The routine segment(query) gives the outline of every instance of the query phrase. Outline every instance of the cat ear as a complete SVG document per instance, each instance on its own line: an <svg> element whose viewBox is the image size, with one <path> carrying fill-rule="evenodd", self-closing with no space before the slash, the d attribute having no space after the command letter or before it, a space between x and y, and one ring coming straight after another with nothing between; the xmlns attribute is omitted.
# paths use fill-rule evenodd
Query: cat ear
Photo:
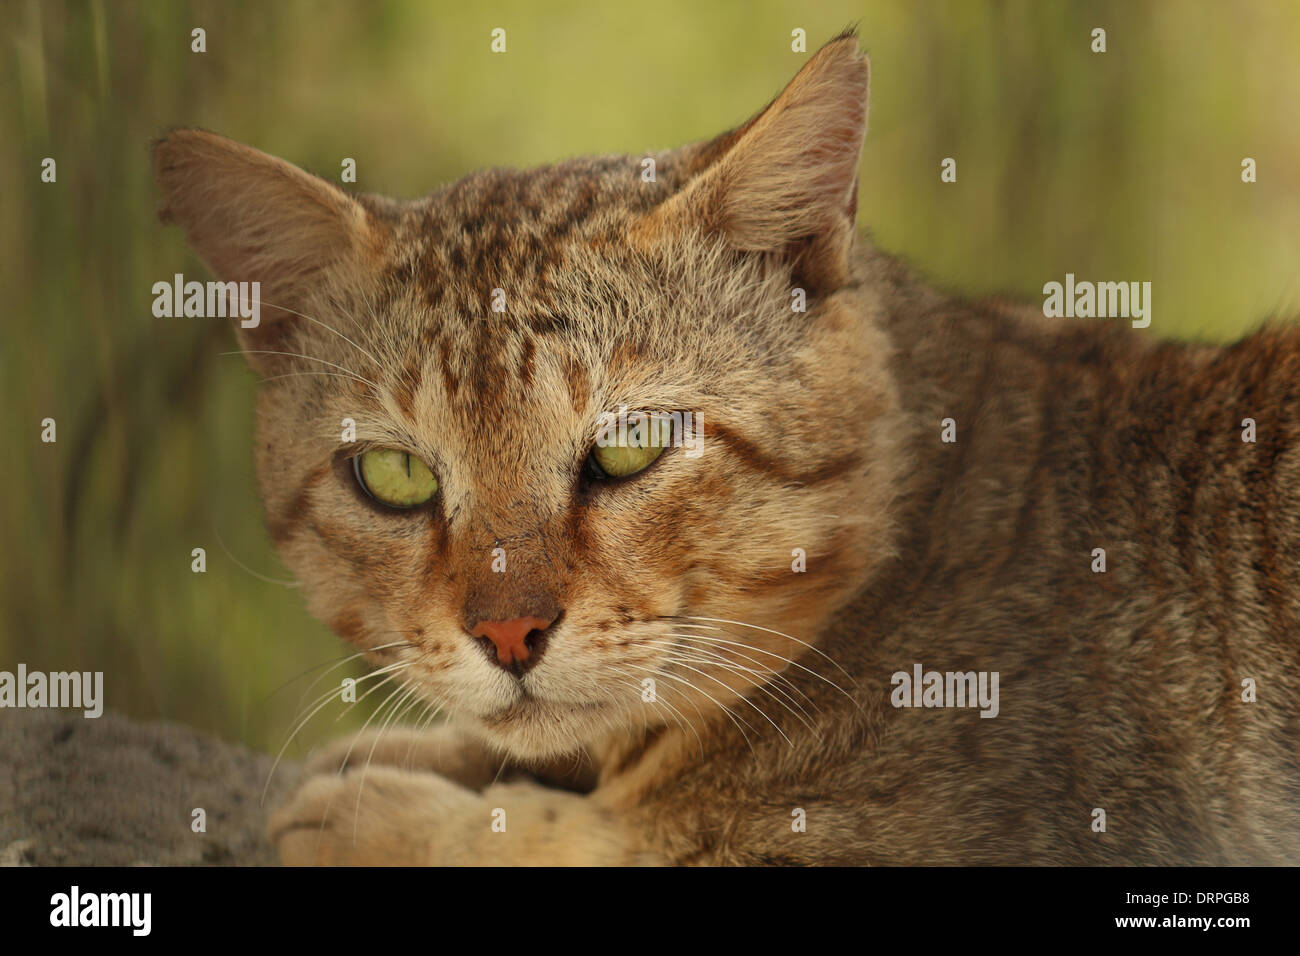
<svg viewBox="0 0 1300 956"><path fill-rule="evenodd" d="M784 253L791 258L799 275L825 292L848 280L849 258L856 232L857 170L866 128L869 87L869 63L854 33L845 33L817 51L773 102L744 126L704 146L694 157L694 165L707 164L683 189L652 213L646 225L650 231L698 228L723 235L736 249Z"/></svg>
<svg viewBox="0 0 1300 956"><path fill-rule="evenodd" d="M283 350L288 333L303 320L297 313L311 314L313 296L333 286L360 280L360 269L375 244L375 228L363 206L339 188L284 161L218 135L197 129L178 129L155 142L153 153L155 178L163 196L158 213L162 222L180 224L191 246L223 282L260 282L260 320L256 328L237 323L240 342L246 353ZM282 366L275 355L247 354L250 364L263 371Z"/></svg>

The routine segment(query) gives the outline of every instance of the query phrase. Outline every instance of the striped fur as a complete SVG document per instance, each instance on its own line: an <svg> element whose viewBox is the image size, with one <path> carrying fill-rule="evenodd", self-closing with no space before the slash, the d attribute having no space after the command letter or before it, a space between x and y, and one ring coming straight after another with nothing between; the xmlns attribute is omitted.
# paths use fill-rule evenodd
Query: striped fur
<svg viewBox="0 0 1300 956"><path fill-rule="evenodd" d="M261 281L278 313L240 338L262 374L256 457L270 532L320 618L359 649L407 641L374 653L453 720L418 737L398 732L351 749L375 765L336 774L346 747L322 753L315 776L271 824L285 861L356 863L1125 863L1296 862L1300 857L1300 679L1295 567L1300 540L1300 423L1291 408L1300 342L1291 330L1265 331L1228 350L1170 344L1106 323L1055 320L1008 302L966 302L938 293L853 234L857 157L865 129L868 70L853 35L835 39L755 119L715 140L656 155L656 182L643 182L641 156L575 160L529 171L486 170L412 203L355 195L208 132L177 130L155 148L164 211L222 278ZM602 413L619 407L692 410L706 426L698 460L674 448L640 477L615 485L586 484L579 475ZM402 447L424 458L441 480L433 508L389 513L362 498L346 458L369 445ZM999 671L1003 698L996 720L969 709L891 708L891 675L917 662L941 670ZM519 682L492 665L466 632L472 621L529 615L538 606L563 611L542 661ZM1243 417L1258 420L1259 442L1240 441ZM958 441L939 441L943 418L956 419ZM1094 547L1107 549L1107 572L1090 571ZM1241 701L1242 679L1257 681L1259 701ZM347 418L356 421L358 445L339 441ZM794 288L808 292L808 312L791 311ZM645 676L656 678L656 701L641 700ZM506 833L492 831L493 809L506 811ZM506 552L507 572L491 570L495 548ZM1105 833L1091 828L1096 807L1109 817Z"/></svg>

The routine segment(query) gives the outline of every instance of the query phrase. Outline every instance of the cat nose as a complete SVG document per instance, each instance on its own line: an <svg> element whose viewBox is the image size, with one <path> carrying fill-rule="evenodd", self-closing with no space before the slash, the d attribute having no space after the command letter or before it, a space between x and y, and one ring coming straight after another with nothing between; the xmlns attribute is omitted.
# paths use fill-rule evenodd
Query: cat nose
<svg viewBox="0 0 1300 956"><path fill-rule="evenodd" d="M543 655L547 642L547 629L558 619L558 615L550 619L535 617L522 617L501 621L479 621L470 631L471 636L484 642L492 660L504 669L519 677L537 664Z"/></svg>

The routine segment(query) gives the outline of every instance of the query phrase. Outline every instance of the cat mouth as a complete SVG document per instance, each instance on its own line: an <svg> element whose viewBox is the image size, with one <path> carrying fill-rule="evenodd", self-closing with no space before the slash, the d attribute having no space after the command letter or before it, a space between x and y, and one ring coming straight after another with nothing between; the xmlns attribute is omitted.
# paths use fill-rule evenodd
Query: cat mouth
<svg viewBox="0 0 1300 956"><path fill-rule="evenodd" d="M501 726L522 721L532 721L562 718L568 716L584 715L605 709L607 705L602 702L587 701L561 702L543 699L524 691L523 695L508 705L483 715L479 718L483 723L492 726Z"/></svg>

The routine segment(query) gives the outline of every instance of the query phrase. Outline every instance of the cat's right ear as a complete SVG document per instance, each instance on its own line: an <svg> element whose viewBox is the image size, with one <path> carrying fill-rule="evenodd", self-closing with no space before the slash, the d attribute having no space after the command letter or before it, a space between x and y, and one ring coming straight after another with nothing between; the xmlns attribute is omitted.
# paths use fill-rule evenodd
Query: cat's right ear
<svg viewBox="0 0 1300 956"><path fill-rule="evenodd" d="M687 184L644 219L637 234L653 243L660 236L686 231L711 233L724 239L736 249L782 255L805 284L826 293L847 282L856 234L857 171L866 128L870 69L855 32L847 31L816 52L773 102L744 126L687 152Z"/></svg>
<svg viewBox="0 0 1300 956"><path fill-rule="evenodd" d="M283 350L288 334L300 320L298 313L311 314L313 297L327 289L360 282L367 261L377 253L377 229L364 208L341 189L286 162L219 135L196 129L177 129L155 142L153 152L155 178L161 192L160 220L180 225L193 249L223 282L260 282L260 316L256 328L236 323L239 339L250 363L263 373L283 366L282 358L265 353Z"/></svg>

